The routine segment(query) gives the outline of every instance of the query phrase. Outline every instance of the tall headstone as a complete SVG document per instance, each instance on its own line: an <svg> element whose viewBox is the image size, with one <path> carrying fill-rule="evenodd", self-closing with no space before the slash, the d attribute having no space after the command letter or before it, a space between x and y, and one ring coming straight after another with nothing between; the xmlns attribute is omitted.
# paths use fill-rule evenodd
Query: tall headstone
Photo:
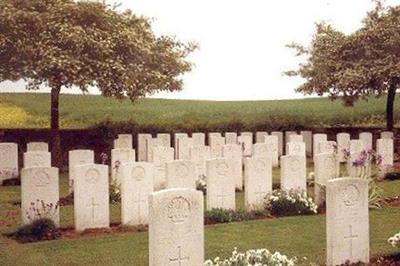
<svg viewBox="0 0 400 266"><path fill-rule="evenodd" d="M265 141L265 136L268 136L268 132L262 131L257 131L256 134L256 143L264 143Z"/></svg>
<svg viewBox="0 0 400 266"><path fill-rule="evenodd" d="M383 131L382 133L381 131L380 138L384 139L385 138L389 138L393 139L394 137L394 135L392 131Z"/></svg>
<svg viewBox="0 0 400 266"><path fill-rule="evenodd" d="M340 265L347 263L355 263L360 262L365 263L369 263L369 225L368 202L368 180L359 178L336 178L327 182L326 219L327 241L327 260L326 264L329 266Z"/></svg>
<svg viewBox="0 0 400 266"><path fill-rule="evenodd" d="M211 154L210 147L208 146L194 146L190 148L190 160L195 163L196 167L196 171L199 176L205 176L206 174L206 160L211 159Z"/></svg>
<svg viewBox="0 0 400 266"><path fill-rule="evenodd" d="M286 190L292 190L290 189L299 190L307 190L306 181L306 157L299 155L286 155L281 157L281 189Z"/></svg>
<svg viewBox="0 0 400 266"><path fill-rule="evenodd" d="M159 145L162 146L167 147L171 147L171 135L168 133L159 133L157 134L157 138L159 141Z"/></svg>
<svg viewBox="0 0 400 266"><path fill-rule="evenodd" d="M222 149L225 144L225 139L224 137L216 136L211 136L209 139L209 144L211 151L211 158L218 158L222 157Z"/></svg>
<svg viewBox="0 0 400 266"><path fill-rule="evenodd" d="M278 155L280 156L284 154L283 149L283 133L279 131L272 131L271 134L271 136L277 136L278 138Z"/></svg>
<svg viewBox="0 0 400 266"><path fill-rule="evenodd" d="M196 189L196 181L198 177L196 171L196 167L195 163L189 160L175 160L177 161L168 162L166 165L166 176L167 186L166 184L167 189L176 188L181 188Z"/></svg>
<svg viewBox="0 0 400 266"><path fill-rule="evenodd" d="M133 149L112 149L111 154L111 178L112 182L116 185L120 185L121 183L121 166L124 164L129 164L135 162L135 150Z"/></svg>
<svg viewBox="0 0 400 266"><path fill-rule="evenodd" d="M158 190L162 189L166 187L166 163L174 160L174 150L175 149L166 147L159 146L153 148L153 160L152 162L154 166L154 190Z"/></svg>
<svg viewBox="0 0 400 266"><path fill-rule="evenodd" d="M147 224L148 222L149 205L148 200L150 194L153 193L153 186L154 168L152 163L142 162L136 162L123 165L121 169L122 173L121 178L121 221L123 225L134 225Z"/></svg>
<svg viewBox="0 0 400 266"><path fill-rule="evenodd" d="M245 176L244 180L245 186L245 207L248 211L260 209L264 207L265 198L268 193L272 192L272 167L270 158L262 157L255 157L251 158L245 158Z"/></svg>
<svg viewBox="0 0 400 266"><path fill-rule="evenodd" d="M175 154L175 158L178 159L179 159L179 145L178 143L181 138L188 138L188 134L186 133L175 133L174 136L174 142Z"/></svg>
<svg viewBox="0 0 400 266"><path fill-rule="evenodd" d="M160 191L152 194L149 198L149 266L164 266L168 265L185 266L201 266L204 262L204 233L203 194L199 191L187 189L179 189L178 188Z"/></svg>
<svg viewBox="0 0 400 266"><path fill-rule="evenodd" d="M74 211L75 229L78 231L82 231L91 228L105 228L109 227L110 223L109 198L109 185L108 166L96 164L89 165L81 165L75 166L75 172L77 177L74 181Z"/></svg>
<svg viewBox="0 0 400 266"><path fill-rule="evenodd" d="M300 142L297 141L293 142L288 142L286 145L286 149L287 155L298 155L306 157L306 147L304 142ZM295 135L291 135L291 137L293 136Z"/></svg>
<svg viewBox="0 0 400 266"><path fill-rule="evenodd" d="M337 141L337 149L340 163L341 162L346 162L346 153L349 152L350 148L350 134L348 133L340 132L342 133L338 133L336 137Z"/></svg>
<svg viewBox="0 0 400 266"><path fill-rule="evenodd" d="M5 143L0 143L0 183L4 180L9 179L15 177L17 177L19 172L18 169L18 145L15 143L11 143L3 142Z"/></svg>
<svg viewBox="0 0 400 266"><path fill-rule="evenodd" d="M285 131L285 137L284 148L286 149L286 145L289 141L290 143L290 136L293 135L297 135L297 132L295 131ZM287 149L286 151L285 149L286 155L287 153Z"/></svg>
<svg viewBox="0 0 400 266"><path fill-rule="evenodd" d="M314 134L313 137L313 157L314 155L319 153L319 142L323 141L327 141L327 136L326 134L318 133L319 134Z"/></svg>
<svg viewBox="0 0 400 266"><path fill-rule="evenodd" d="M156 138L149 138L147 139L146 140L146 152L147 150L146 160L147 162L151 162L153 159L152 160L153 154L153 148L158 146L162 146L167 147L167 146L162 145L162 141L160 139Z"/></svg>
<svg viewBox="0 0 400 266"><path fill-rule="evenodd" d="M183 137L178 139L178 147L177 145L178 151L178 155L177 159L182 160L190 160L190 149L193 145L194 147L193 139L188 137Z"/></svg>
<svg viewBox="0 0 400 266"><path fill-rule="evenodd" d="M75 173L75 166L79 165L90 164L94 164L94 151L90 150L72 150L68 152L69 158L69 192L73 192L73 185L76 174Z"/></svg>
<svg viewBox="0 0 400 266"><path fill-rule="evenodd" d="M315 176L314 193L314 200L317 205L321 205L325 200L325 191L324 187L325 187L328 181L339 176L339 163L338 158L335 154L331 153L321 153L314 156L314 172Z"/></svg>
<svg viewBox="0 0 400 266"><path fill-rule="evenodd" d="M300 133L302 136L306 146L306 155L310 157L312 156L312 131L311 131L305 130L307 131L301 131Z"/></svg>
<svg viewBox="0 0 400 266"><path fill-rule="evenodd" d="M225 135L225 144L237 144L237 133L235 132L226 132Z"/></svg>
<svg viewBox="0 0 400 266"><path fill-rule="evenodd" d="M235 181L232 176L232 172L231 165L228 159L217 158L219 159L212 159L207 161L207 181L206 179L207 187L207 210L210 210L214 208L219 208L235 210Z"/></svg>
<svg viewBox="0 0 400 266"><path fill-rule="evenodd" d="M42 151L36 151L32 152L25 152L23 155L23 162L24 168L35 167L51 167L51 154L50 152Z"/></svg>
<svg viewBox="0 0 400 266"><path fill-rule="evenodd" d="M60 219L58 201L59 203L59 177L58 168L46 167L32 167L30 168L25 168L21 170L21 208L22 220L24 224L28 224L37 219L46 218L53 220L58 227Z"/></svg>
<svg viewBox="0 0 400 266"><path fill-rule="evenodd" d="M372 133L368 132L361 132L359 135L359 139L363 142L364 148L368 150L372 150L373 146L373 137Z"/></svg>
<svg viewBox="0 0 400 266"><path fill-rule="evenodd" d="M393 139L389 138L386 138L382 139L378 139L377 142L377 154L381 156L382 158L382 165L385 166L392 166L393 164L394 147L393 143Z"/></svg>
<svg viewBox="0 0 400 266"><path fill-rule="evenodd" d="M237 144L227 144L223 146L223 157L227 159L228 159L229 162L232 170L232 177L233 177L235 181L235 185L236 189L241 190L243 189L243 158L241 146Z"/></svg>
<svg viewBox="0 0 400 266"><path fill-rule="evenodd" d="M200 132L196 133L193 133L192 136L193 142L193 146L204 146L205 144L205 134L203 133L199 133Z"/></svg>
<svg viewBox="0 0 400 266"><path fill-rule="evenodd" d="M244 157L250 157L252 154L253 139L252 135L248 134L248 132L243 132L238 138L238 143L242 146L243 154Z"/></svg>
<svg viewBox="0 0 400 266"><path fill-rule="evenodd" d="M267 146L268 153L271 155L272 165L274 167L279 166L279 139L277 135L271 135L265 137L265 143Z"/></svg>
<svg viewBox="0 0 400 266"><path fill-rule="evenodd" d="M296 134L290 134L289 136L288 134L288 139L287 143L292 142L304 142L303 137L302 135Z"/></svg>
<svg viewBox="0 0 400 266"><path fill-rule="evenodd" d="M30 142L28 143L27 144L27 152L39 151L43 151L47 152L49 150L48 145L46 142Z"/></svg>
<svg viewBox="0 0 400 266"><path fill-rule="evenodd" d="M336 149L337 145L335 141L320 141L318 145L318 150L317 154L324 153L336 153Z"/></svg>
<svg viewBox="0 0 400 266"><path fill-rule="evenodd" d="M356 140L350 140L349 148L350 154L353 154L358 155L365 149L364 144L364 142L358 139Z"/></svg>
<svg viewBox="0 0 400 266"><path fill-rule="evenodd" d="M147 161L147 140L152 138L152 135L150 134L138 134L138 161Z"/></svg>

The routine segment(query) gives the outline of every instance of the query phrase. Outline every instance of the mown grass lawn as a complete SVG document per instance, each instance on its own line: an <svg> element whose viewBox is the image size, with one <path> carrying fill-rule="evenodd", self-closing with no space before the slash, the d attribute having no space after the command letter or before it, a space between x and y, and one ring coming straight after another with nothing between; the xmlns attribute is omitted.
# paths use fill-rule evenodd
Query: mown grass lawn
<svg viewBox="0 0 400 266"><path fill-rule="evenodd" d="M206 258L212 258L218 256L224 257L229 256L234 247L243 250L254 248L267 248L272 251L279 251L290 256L307 257L307 262L324 263L325 257L325 215L315 215L313 216L301 216L251 221L238 223L211 225L205 227L205 246ZM148 241L146 232L141 233L116 233L93 236L85 236L75 239L67 239L29 244L19 244L3 236L0 236L0 265L148 265ZM390 254L398 251L387 244L387 238L400 230L400 207L387 207L381 210L374 210L370 212L371 256ZM0 233L12 232L20 225L19 207L14 204L20 200L20 192L19 187L0 187L0 221L5 220L9 222L10 226L0 224ZM393 196L400 195L400 180L380 182L380 186L385 190L385 196ZM72 206L61 208L62 227L73 227L73 210ZM111 205L112 222L119 223L120 219L119 205ZM67 195L67 175L62 175L60 179L61 195ZM243 208L243 193L237 193L237 204L239 208ZM18 213L15 221L11 221L6 217L10 210ZM274 180L278 182L279 170L274 170Z"/></svg>
<svg viewBox="0 0 400 266"><path fill-rule="evenodd" d="M385 98L370 98L366 101L361 101L351 108L345 108L339 100L333 102L326 98L314 98L295 100L243 101L211 101L189 100L141 99L132 104L129 100L121 101L100 96L82 95L62 95L60 101L61 128L86 128L107 120L114 122L131 122L142 128L150 127L162 129L166 131L177 130L198 130L203 128L216 129L229 125L235 127L240 127L250 131L267 125L271 128L292 128L296 126L308 127L335 126L384 126ZM0 128L38 128L49 127L50 95L41 93L0 93ZM395 103L395 112L400 111L400 101ZM395 118L398 124L399 118Z"/></svg>

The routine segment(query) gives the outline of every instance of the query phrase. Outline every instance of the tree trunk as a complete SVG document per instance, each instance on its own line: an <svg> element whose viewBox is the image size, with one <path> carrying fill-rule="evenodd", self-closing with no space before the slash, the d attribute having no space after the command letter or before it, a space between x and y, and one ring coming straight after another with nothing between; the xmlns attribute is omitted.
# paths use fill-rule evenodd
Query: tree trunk
<svg viewBox="0 0 400 266"><path fill-rule="evenodd" d="M51 148L53 161L53 165L61 169L62 165L61 140L60 138L59 129L59 97L61 89L61 85L56 87L51 88L51 122L50 120L51 128Z"/></svg>
<svg viewBox="0 0 400 266"><path fill-rule="evenodd" d="M386 108L386 120L387 126L386 126L389 131L393 130L394 122L394 104L396 93L396 85L392 84L393 85L390 85L388 92Z"/></svg>

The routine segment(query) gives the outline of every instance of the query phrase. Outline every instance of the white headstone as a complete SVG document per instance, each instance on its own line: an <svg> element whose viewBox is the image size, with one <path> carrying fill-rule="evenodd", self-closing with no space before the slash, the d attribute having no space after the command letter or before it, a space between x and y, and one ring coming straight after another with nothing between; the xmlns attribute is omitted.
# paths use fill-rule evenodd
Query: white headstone
<svg viewBox="0 0 400 266"><path fill-rule="evenodd" d="M368 202L368 180L359 178L339 178L328 181L327 186L326 215L327 239L327 266L341 265L347 262L352 263L360 262L365 263L369 263L369 225Z"/></svg>
<svg viewBox="0 0 400 266"><path fill-rule="evenodd" d="M195 146L204 146L205 144L205 134L203 133L194 133L192 134L193 144Z"/></svg>
<svg viewBox="0 0 400 266"><path fill-rule="evenodd" d="M236 189L242 190L243 188L243 158L241 146L237 144L227 144L223 146L223 157L227 159L228 159L229 162L231 167L232 173L232 177L233 177L235 181L235 185Z"/></svg>
<svg viewBox="0 0 400 266"><path fill-rule="evenodd" d="M132 143L126 138L119 139L121 138L119 138L114 140L114 146L113 144L114 149L132 149Z"/></svg>
<svg viewBox="0 0 400 266"><path fill-rule="evenodd" d="M212 159L207 161L207 177L206 181L207 185L207 210L212 210L210 209L217 208L230 209L235 210L235 180L232 176L232 172L231 165L232 165L228 159L217 158L219 159Z"/></svg>
<svg viewBox="0 0 400 266"><path fill-rule="evenodd" d="M111 177L112 183L113 181L115 185L120 185L121 183L121 166L124 164L129 164L135 162L135 150L133 149L112 149L111 154Z"/></svg>
<svg viewBox="0 0 400 266"><path fill-rule="evenodd" d="M286 145L286 150L288 155L295 155L306 156L306 147L304 142L288 142ZM293 136L295 135L290 135Z"/></svg>
<svg viewBox="0 0 400 266"><path fill-rule="evenodd" d="M199 176L205 176L206 174L206 160L211 159L211 154L210 147L208 146L194 146L190 148L190 161L194 162L196 166L196 171Z"/></svg>
<svg viewBox="0 0 400 266"><path fill-rule="evenodd" d="M177 144L178 144L177 149L178 147L178 155L177 159L182 160L190 160L190 148L195 145L194 144L193 139L188 137L181 137L180 139L179 137Z"/></svg>
<svg viewBox="0 0 400 266"><path fill-rule="evenodd" d="M88 165L77 165L74 170L77 176L74 181L74 211L75 229L78 231L82 231L91 228L108 228L110 223L109 200L109 185L108 166L95 164L90 164Z"/></svg>
<svg viewBox="0 0 400 266"><path fill-rule="evenodd" d="M37 219L42 218L47 218L53 220L56 225L59 226L60 217L59 216L59 211L60 207L58 206L59 198L59 177L58 168L44 167L33 167L29 168L25 168L21 170L21 208L22 220L24 224L28 224Z"/></svg>
<svg viewBox="0 0 400 266"><path fill-rule="evenodd" d="M218 158L222 157L222 149L225 144L225 139L224 137L212 136L213 137L209 138L209 144L211 151L211 158Z"/></svg>
<svg viewBox="0 0 400 266"><path fill-rule="evenodd" d="M147 140L152 138L152 135L150 134L138 134L138 161L147 161Z"/></svg>
<svg viewBox="0 0 400 266"><path fill-rule="evenodd" d="M123 225L134 225L147 224L148 222L149 205L148 200L149 196L153 191L154 184L153 186L154 169L152 163L142 162L131 163L123 165L121 169L122 173L121 178L121 221Z"/></svg>
<svg viewBox="0 0 400 266"><path fill-rule="evenodd" d="M238 137L238 142L242 147L243 152L243 156L248 157L252 155L252 153L253 147L252 149L253 143L253 137L248 134L246 134L242 133L241 136Z"/></svg>
<svg viewBox="0 0 400 266"><path fill-rule="evenodd" d="M324 153L336 153L336 147L337 145L335 141L320 141L318 145L318 149L317 154Z"/></svg>
<svg viewBox="0 0 400 266"><path fill-rule="evenodd" d="M254 157L252 158L246 158L245 163L245 183L245 208L249 211L258 209L262 209L264 206L265 198L267 194L272 192L272 167L270 158L262 157Z"/></svg>
<svg viewBox="0 0 400 266"><path fill-rule="evenodd" d="M303 137L302 135L296 134L290 134L289 136L288 134L288 139L287 143L292 142L304 142Z"/></svg>
<svg viewBox="0 0 400 266"><path fill-rule="evenodd" d="M146 149L147 153L146 160L147 162L151 162L152 160L153 152L153 148L156 147L161 146L168 147L163 145L162 146L162 141L160 139L156 138L150 138L146 139Z"/></svg>
<svg viewBox="0 0 400 266"><path fill-rule="evenodd" d="M306 157L299 155L286 155L281 157L281 189L285 190L289 190L293 189L298 190L306 190L307 186L306 185Z"/></svg>
<svg viewBox="0 0 400 266"><path fill-rule="evenodd" d="M201 266L204 262L204 220L203 207L204 201L202 192L188 189L169 189L153 193L149 198L150 213L149 214L149 266L164 266L168 265L185 266Z"/></svg>
<svg viewBox="0 0 400 266"><path fill-rule="evenodd" d="M313 137L313 157L314 155L319 153L319 142L323 141L327 141L327 135L325 134L317 133L319 134L314 134Z"/></svg>
<svg viewBox="0 0 400 266"><path fill-rule="evenodd" d="M279 156L283 155L283 133L279 131L272 131L271 134L271 136L277 136L278 138L278 154Z"/></svg>
<svg viewBox="0 0 400 266"><path fill-rule="evenodd" d="M381 135L380 135L382 139L386 138L390 138L393 139L394 137L394 135L392 131L385 131L381 132Z"/></svg>
<svg viewBox="0 0 400 266"><path fill-rule="evenodd" d="M268 132L262 131L263 132L258 131L257 133L256 131L256 143L264 143L265 141L265 136L268 136Z"/></svg>
<svg viewBox="0 0 400 266"><path fill-rule="evenodd" d="M225 135L225 144L237 144L237 133L235 132L226 132Z"/></svg>
<svg viewBox="0 0 400 266"><path fill-rule="evenodd" d="M253 143L253 133L251 132L242 132L241 131L240 136L244 136L251 137Z"/></svg>
<svg viewBox="0 0 400 266"><path fill-rule="evenodd" d="M33 152L25 152L23 155L23 162L24 168L35 167L51 167L51 154L50 152L42 151L37 151Z"/></svg>
<svg viewBox="0 0 400 266"><path fill-rule="evenodd" d="M73 192L73 186L75 175L75 166L79 165L88 164L94 164L94 151L90 150L72 150L68 152L69 158L69 192Z"/></svg>
<svg viewBox="0 0 400 266"><path fill-rule="evenodd" d="M46 142L31 142L27 143L27 150L28 152L39 151L43 151L47 152L49 150L48 145Z"/></svg>
<svg viewBox="0 0 400 266"><path fill-rule="evenodd" d="M118 139L122 141L125 141L126 145L126 148L128 148L132 149L133 147L133 138L132 134L118 134Z"/></svg>
<svg viewBox="0 0 400 266"><path fill-rule="evenodd" d="M373 146L372 146L373 141L373 137L372 133L368 132L361 132L359 135L359 139L363 142L364 148L368 150L372 150Z"/></svg>
<svg viewBox="0 0 400 266"><path fill-rule="evenodd" d="M216 138L221 137L222 137L222 134L219 132L209 132L208 135L209 142L210 140L211 139L215 137L218 137Z"/></svg>
<svg viewBox="0 0 400 266"><path fill-rule="evenodd" d="M159 144L162 146L167 147L171 147L171 135L167 133L158 133L157 136L158 141L159 139Z"/></svg>
<svg viewBox="0 0 400 266"><path fill-rule="evenodd" d="M381 156L382 158L382 165L385 166L389 166L393 165L393 160L394 150L393 139L389 138L386 138L382 139L378 139L377 142L377 154Z"/></svg>
<svg viewBox="0 0 400 266"><path fill-rule="evenodd" d="M174 136L174 142L175 154L175 158L178 159L179 159L179 147L178 140L182 138L188 138L188 134L186 133L175 133Z"/></svg>
<svg viewBox="0 0 400 266"><path fill-rule="evenodd" d="M339 162L336 155L332 153L322 153L314 155L314 172L315 176L314 193L314 200L317 205L321 205L325 200L325 191L324 187L330 179L337 178L339 175Z"/></svg>
<svg viewBox="0 0 400 266"><path fill-rule="evenodd" d="M353 154L358 155L365 149L363 141L359 140L350 140L349 148L350 154Z"/></svg>
<svg viewBox="0 0 400 266"><path fill-rule="evenodd" d="M307 156L311 156L312 154L312 131L301 131L300 133L302 136L306 146L306 152Z"/></svg>
<svg viewBox="0 0 400 266"><path fill-rule="evenodd" d="M285 131L285 147L286 149L286 145L289 141L290 143L290 136L293 135L297 135L297 132L295 131ZM287 154L287 151L286 152Z"/></svg>
<svg viewBox="0 0 400 266"><path fill-rule="evenodd" d="M337 150L340 162L345 162L346 160L346 153L349 152L350 148L350 135L351 134L342 132L343 133L338 133L336 137L337 141Z"/></svg>
<svg viewBox="0 0 400 266"><path fill-rule="evenodd" d="M175 160L177 161L168 162L166 165L166 173L167 187L168 189L175 188L181 188L196 189L196 181L198 178L196 171L196 166L194 162L187 160Z"/></svg>
<svg viewBox="0 0 400 266"><path fill-rule="evenodd" d="M166 187L166 163L174 160L174 150L175 149L166 147L159 146L153 148L153 162L152 160L154 167L154 190L158 190L162 189Z"/></svg>
<svg viewBox="0 0 400 266"><path fill-rule="evenodd" d="M0 183L4 180L9 179L15 177L17 177L19 172L18 169L18 145L15 143L0 143Z"/></svg>
<svg viewBox="0 0 400 266"><path fill-rule="evenodd" d="M279 166L279 140L278 135L271 135L265 137L265 144L267 145L268 153L270 154L272 162L272 166L274 167Z"/></svg>

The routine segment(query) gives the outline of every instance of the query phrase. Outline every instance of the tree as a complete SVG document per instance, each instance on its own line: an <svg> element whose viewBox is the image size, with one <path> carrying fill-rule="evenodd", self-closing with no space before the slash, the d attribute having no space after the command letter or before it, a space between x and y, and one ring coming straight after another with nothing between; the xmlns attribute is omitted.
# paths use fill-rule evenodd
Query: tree
<svg viewBox="0 0 400 266"><path fill-rule="evenodd" d="M59 96L62 88L71 88L75 86L86 92L90 86L96 86L104 96L109 97L136 99L160 91L176 91L182 89L182 74L191 70L192 64L185 59L196 48L196 44L179 42L174 37L166 36L157 37L153 32L148 18L136 16L129 10L119 13L116 8L100 3L69 0L1 0L0 5L0 82L7 80L25 80L27 84L26 88L30 90L38 89L42 84L51 88L51 108L52 150L58 164L60 163L59 112Z"/></svg>
<svg viewBox="0 0 400 266"><path fill-rule="evenodd" d="M386 115L387 129L392 130L394 123L394 117L393 113L395 96L400 83L400 6L390 7L385 7L377 0L375 9L369 12L358 30L348 35L336 30L330 25L323 22L317 24L316 31L309 48L295 43L288 46L297 50L297 56L306 56L306 62L299 65L297 70L285 72L290 76L302 76L306 81L295 90L306 94L328 95L332 99L341 98L345 105L353 105L358 99L365 99L369 96L380 97L387 94Z"/></svg>

